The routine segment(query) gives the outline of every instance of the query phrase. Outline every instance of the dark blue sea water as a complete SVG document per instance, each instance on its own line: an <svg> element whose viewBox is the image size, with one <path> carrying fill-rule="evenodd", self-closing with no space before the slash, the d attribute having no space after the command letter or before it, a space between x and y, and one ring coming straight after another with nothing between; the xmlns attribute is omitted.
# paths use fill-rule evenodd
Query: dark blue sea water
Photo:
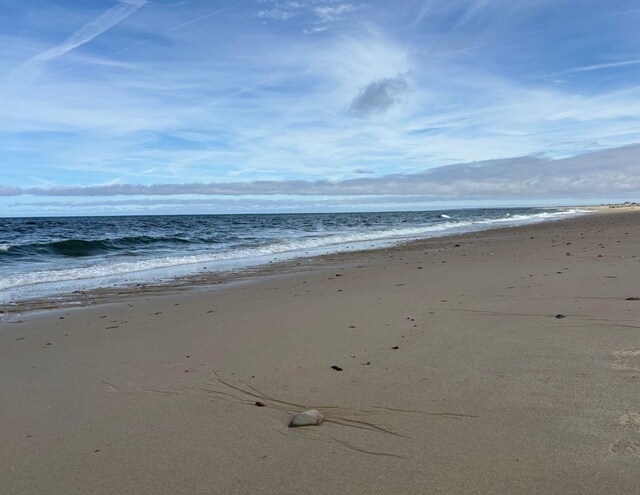
<svg viewBox="0 0 640 495"><path fill-rule="evenodd" d="M556 219L578 214L580 210L527 208L523 209L474 209L418 212L240 215L148 216L41 218L0 218L0 303L8 303L36 296L49 296L74 290L160 279L194 273L200 270L235 270L276 260L333 252L382 246L404 241L466 231Z"/></svg>

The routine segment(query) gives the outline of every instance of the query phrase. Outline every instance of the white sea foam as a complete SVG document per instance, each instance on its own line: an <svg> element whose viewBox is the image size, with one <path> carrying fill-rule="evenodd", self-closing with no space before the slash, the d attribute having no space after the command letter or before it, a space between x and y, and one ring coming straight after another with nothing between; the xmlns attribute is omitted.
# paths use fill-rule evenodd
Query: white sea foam
<svg viewBox="0 0 640 495"><path fill-rule="evenodd" d="M11 245L7 244L0 244L0 252L7 252L11 247Z"/></svg>
<svg viewBox="0 0 640 495"><path fill-rule="evenodd" d="M354 231L309 238L296 239L243 249L234 249L222 252L203 252L181 256L170 256L134 261L113 261L72 268L35 271L4 277L0 282L0 291L41 284L62 283L71 281L107 279L112 283L114 276L122 278L126 275L162 269L182 267L187 265L210 264L209 269L221 269L255 266L274 260L288 259L299 256L308 256L330 252L387 246L398 242L468 231L485 229L493 226L516 225L555 219L586 213L587 210L572 209L558 212L548 212L472 221L449 221L423 227L396 228L362 232ZM9 250L9 245L1 244L0 249ZM96 281L95 286L104 285Z"/></svg>

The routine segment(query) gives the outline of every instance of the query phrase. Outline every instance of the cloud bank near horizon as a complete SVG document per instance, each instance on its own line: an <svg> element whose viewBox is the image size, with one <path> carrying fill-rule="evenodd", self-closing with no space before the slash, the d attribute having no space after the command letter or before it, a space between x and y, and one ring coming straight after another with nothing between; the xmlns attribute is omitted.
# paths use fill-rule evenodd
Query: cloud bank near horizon
<svg viewBox="0 0 640 495"><path fill-rule="evenodd" d="M0 196L15 196L26 195L56 197L160 196L271 196L276 195L299 196L388 196L429 198L433 200L563 198L640 193L640 144L636 144L559 159L530 156L448 165L413 174L391 174L383 176L340 180L266 180L220 183L152 184L148 185L124 183L83 186L57 186L46 188L24 188L0 185Z"/></svg>

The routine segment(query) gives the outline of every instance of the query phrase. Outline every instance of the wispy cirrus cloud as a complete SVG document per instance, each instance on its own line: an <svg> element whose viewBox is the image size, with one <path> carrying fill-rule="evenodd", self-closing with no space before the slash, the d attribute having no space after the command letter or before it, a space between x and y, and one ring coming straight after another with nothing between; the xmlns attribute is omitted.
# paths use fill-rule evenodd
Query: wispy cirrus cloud
<svg viewBox="0 0 640 495"><path fill-rule="evenodd" d="M629 10L624 10L622 11L605 14L605 16L609 17L614 16L626 16L630 14L640 14L640 9L627 9Z"/></svg>
<svg viewBox="0 0 640 495"><path fill-rule="evenodd" d="M287 0L261 0L265 7L257 11L256 16L263 19L269 19L279 21L287 21L299 17L304 17L304 24L307 26L302 30L307 34L326 30L331 23L346 20L350 15L363 8L365 4L340 3L335 0L301 0L297 1Z"/></svg>
<svg viewBox="0 0 640 495"><path fill-rule="evenodd" d="M314 14L318 17L321 22L331 22L342 19L346 15L354 12L362 8L362 5L345 4L333 5L323 5L314 7L313 10Z"/></svg>

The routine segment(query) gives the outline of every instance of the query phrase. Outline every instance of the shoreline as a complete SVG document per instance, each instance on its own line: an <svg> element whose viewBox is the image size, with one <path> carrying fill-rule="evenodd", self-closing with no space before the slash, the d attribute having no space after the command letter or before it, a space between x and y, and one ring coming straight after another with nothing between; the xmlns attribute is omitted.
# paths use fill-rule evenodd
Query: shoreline
<svg viewBox="0 0 640 495"><path fill-rule="evenodd" d="M323 493L633 493L640 489L640 394L640 294L637 282L640 276L640 211L617 209L610 214L591 214L564 220L429 239L388 249L326 256L310 267L284 274L277 266L262 276L209 289L126 296L117 301L71 310L64 308L29 314L22 322L0 323L0 482L5 493L98 494ZM320 426L292 429L286 427L293 414L307 408L318 408L327 420Z"/></svg>
<svg viewBox="0 0 640 495"><path fill-rule="evenodd" d="M357 257L360 253L364 254L372 251L387 250L443 238L458 238L463 239L468 235L496 230L525 227L531 225L567 220L581 216L609 211L609 208L618 208L631 209L631 207L604 205L602 206L576 206L566 207L567 210L580 209L584 211L563 218L539 220L522 224L502 226L498 224L493 224L460 232L453 232L435 235L418 239L378 240L390 244L373 247L365 247L318 254L285 256L283 260L275 259L233 269L213 270L205 270L190 274L163 278L150 282L128 283L118 283L111 286L99 286L88 289L63 291L55 296L38 296L0 304L0 321L10 321L23 314L56 309L69 309L85 307L95 304L113 303L134 296L164 295L191 290L206 290L216 286L243 282L271 275L280 271L285 274L314 269L320 264L337 257L348 255ZM29 285L6 290L28 291ZM137 273L121 274L123 278ZM156 270L150 270L146 273L151 273Z"/></svg>

